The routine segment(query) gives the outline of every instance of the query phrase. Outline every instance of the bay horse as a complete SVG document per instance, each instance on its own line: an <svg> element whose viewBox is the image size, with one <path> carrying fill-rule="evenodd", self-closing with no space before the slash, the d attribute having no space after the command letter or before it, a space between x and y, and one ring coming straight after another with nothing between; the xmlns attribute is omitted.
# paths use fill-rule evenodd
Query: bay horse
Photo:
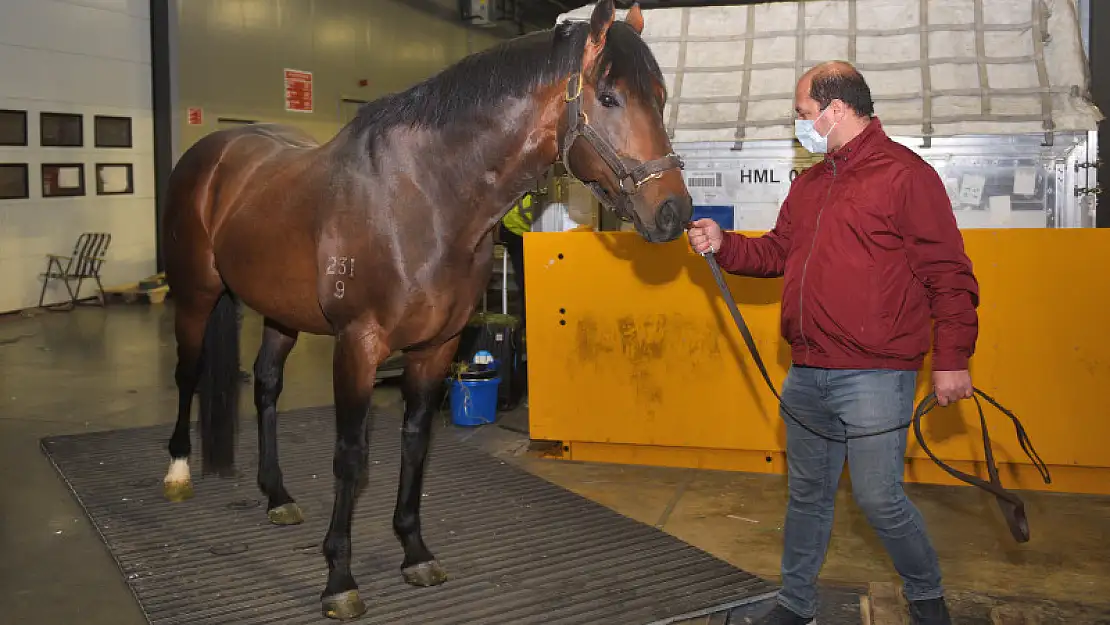
<svg viewBox="0 0 1110 625"><path fill-rule="evenodd" d="M446 571L421 538L420 501L433 412L439 405L461 332L474 311L492 269L492 230L516 200L557 160L650 243L669 242L682 235L693 206L662 120L667 88L654 56L640 36L645 21L638 5L616 22L613 0L601 0L587 22L565 22L549 30L525 35L469 56L423 82L365 105L332 139L321 144L295 128L268 124L215 131L184 152L171 175L162 227L167 282L174 297L179 402L176 426L168 445L170 464L164 483L165 496L173 502L192 496L189 425L192 397L197 393L203 474L233 475L239 384L239 301L264 317L263 340L254 364L259 454L257 484L268 499L268 519L279 526L303 522L302 512L285 488L278 461L276 404L282 388L284 366L300 332L334 336L333 381L336 421L333 467L335 492L330 525L321 547L330 573L320 598L324 615L340 620L355 619L366 611L351 570L351 529L357 482L368 466L368 418L376 368L394 350L406 351L401 464L393 527L403 548L402 578L414 586L435 586L447 580Z"/></svg>

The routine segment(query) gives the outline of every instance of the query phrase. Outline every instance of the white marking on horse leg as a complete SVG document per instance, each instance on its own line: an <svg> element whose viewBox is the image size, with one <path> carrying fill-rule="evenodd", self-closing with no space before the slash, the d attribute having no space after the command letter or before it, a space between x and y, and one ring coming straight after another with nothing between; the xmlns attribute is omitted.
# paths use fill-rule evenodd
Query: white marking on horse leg
<svg viewBox="0 0 1110 625"><path fill-rule="evenodd" d="M190 472L187 458L180 458L171 460L168 472L164 479L164 483L187 483L191 481Z"/></svg>

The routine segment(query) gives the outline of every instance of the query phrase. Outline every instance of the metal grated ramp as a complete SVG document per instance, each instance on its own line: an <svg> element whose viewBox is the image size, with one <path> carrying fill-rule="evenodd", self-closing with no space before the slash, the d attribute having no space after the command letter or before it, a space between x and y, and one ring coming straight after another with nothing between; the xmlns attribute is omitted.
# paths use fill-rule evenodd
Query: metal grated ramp
<svg viewBox="0 0 1110 625"><path fill-rule="evenodd" d="M455 431L436 426L425 481L422 515L425 540L447 569L451 579L437 588L414 588L402 582L399 569L403 552L390 527L399 473L400 414L376 413L372 423L369 480L357 503L353 536L353 571L369 609L357 624L627 624L670 623L765 599L776 587L646 524L640 523L500 460L459 439ZM172 504L162 498L162 478L169 462L165 448L172 425L43 438L42 447L99 531L152 625L184 624L333 623L319 614L319 595L327 577L321 547L332 507L333 408L321 407L281 413L279 420L279 451L287 488L305 512L305 523L288 528L269 525L264 500L255 483L257 436L253 418L242 421L237 462L242 475L236 479L202 478L194 465L194 499Z"/></svg>

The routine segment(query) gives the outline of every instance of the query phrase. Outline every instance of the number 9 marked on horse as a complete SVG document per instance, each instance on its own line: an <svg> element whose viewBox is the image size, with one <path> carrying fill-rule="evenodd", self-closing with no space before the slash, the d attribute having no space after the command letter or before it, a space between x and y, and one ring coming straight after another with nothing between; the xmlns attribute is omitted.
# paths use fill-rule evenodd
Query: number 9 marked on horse
<svg viewBox="0 0 1110 625"><path fill-rule="evenodd" d="M322 614L341 621L356 618L367 610L351 571L352 537L357 483L367 470L370 402L377 367L392 351L407 349L400 472L392 525L404 552L401 575L408 584L433 587L447 580L447 571L421 538L420 500L433 417L460 334L491 274L492 230L525 188L558 160L648 243L674 241L692 215L692 203L662 121L667 90L656 60L640 36L645 22L637 5L616 22L613 0L598 2L588 22L566 22L550 30L526 35L470 56L412 88L368 104L331 139L322 145L302 131L281 125L259 124L214 131L184 152L171 175L162 230L167 281L175 299L176 381L179 393L177 422L168 444L170 462L164 493L171 502L191 497L189 414L197 392L203 473L234 474L239 379L237 310L240 301L264 317L263 340L254 363L254 401L258 426L258 486L267 499L268 519L277 525L302 523L301 511L285 487L278 460L276 404L282 389L285 363L301 332L334 337L333 377L336 423L333 458L334 502L322 549L329 576L320 594Z"/></svg>

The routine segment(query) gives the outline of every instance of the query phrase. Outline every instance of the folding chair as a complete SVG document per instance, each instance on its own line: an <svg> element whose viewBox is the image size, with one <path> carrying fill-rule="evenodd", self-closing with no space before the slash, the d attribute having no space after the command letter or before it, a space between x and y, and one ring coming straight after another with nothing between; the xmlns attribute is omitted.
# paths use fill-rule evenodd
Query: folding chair
<svg viewBox="0 0 1110 625"><path fill-rule="evenodd" d="M50 280L62 280L70 296L70 302L56 305L45 306L46 309L68 311L77 306L83 281L89 279L95 280L99 289L96 297L100 306L106 305L100 275L100 271L105 259L105 255L111 241L111 233L83 233L78 238L71 256L48 255L48 264L46 272L42 274L43 286L38 305L43 308L45 292ZM78 282L75 290L70 286L73 279ZM63 268L62 260L67 261Z"/></svg>

